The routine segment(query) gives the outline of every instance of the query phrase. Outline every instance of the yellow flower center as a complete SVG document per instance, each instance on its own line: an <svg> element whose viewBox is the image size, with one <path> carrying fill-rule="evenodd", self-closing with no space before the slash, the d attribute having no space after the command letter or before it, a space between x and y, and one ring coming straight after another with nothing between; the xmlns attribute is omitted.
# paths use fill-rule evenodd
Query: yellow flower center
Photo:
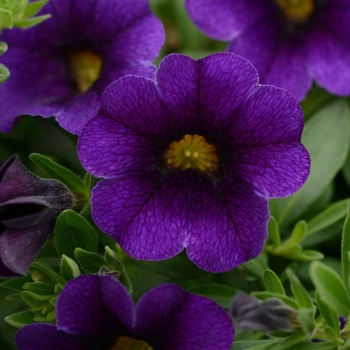
<svg viewBox="0 0 350 350"><path fill-rule="evenodd" d="M297 24L306 22L314 11L315 7L314 0L274 0L275 2L281 10L285 17L290 21Z"/></svg>
<svg viewBox="0 0 350 350"><path fill-rule="evenodd" d="M140 340L136 340L126 336L120 336L115 339L115 342L113 346L110 350L155 350L145 342Z"/></svg>
<svg viewBox="0 0 350 350"><path fill-rule="evenodd" d="M90 50L83 50L79 51L76 51L70 54L68 58L69 64L69 69L72 76L80 92L86 92L94 83L98 79L100 75L102 64L102 60L100 56Z"/></svg>
<svg viewBox="0 0 350 350"><path fill-rule="evenodd" d="M170 169L175 170L180 170L193 169L210 176L219 172L219 160L216 146L207 141L204 137L196 134L193 135L187 134L179 141L175 141L170 144L163 157L165 166Z"/></svg>

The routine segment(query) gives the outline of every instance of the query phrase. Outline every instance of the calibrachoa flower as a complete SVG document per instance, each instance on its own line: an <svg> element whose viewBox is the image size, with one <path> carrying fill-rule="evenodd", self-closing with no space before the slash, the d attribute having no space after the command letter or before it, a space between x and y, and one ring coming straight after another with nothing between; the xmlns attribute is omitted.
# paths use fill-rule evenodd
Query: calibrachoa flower
<svg viewBox="0 0 350 350"><path fill-rule="evenodd" d="M0 59L11 71L11 78L0 86L0 131L9 133L17 116L28 114L46 117L55 116L62 127L75 134L79 134L82 127L98 110L101 95L106 87L115 80L127 74L134 74L153 78L155 69L151 62L155 59L164 41L164 32L161 22L151 13L147 0L50 0L41 13L49 13L53 16L43 23L28 30L14 29L3 33L0 38L9 45L9 50Z"/></svg>
<svg viewBox="0 0 350 350"><path fill-rule="evenodd" d="M268 210L267 198L286 196L296 191L305 181L309 172L309 155L300 142L303 125L303 115L300 107L289 92L275 87L258 85L258 74L250 62L232 53L221 53L196 61L182 55L169 55L161 62L155 82L143 77L125 77L110 85L103 94L100 111L85 126L79 139L78 152L83 166L95 176L104 178L92 191L92 217L101 229L116 240L128 254L135 258L157 260L169 258L187 248L187 256L201 268L213 272L227 271L256 256L262 251L267 234Z"/></svg>
<svg viewBox="0 0 350 350"><path fill-rule="evenodd" d="M52 179L42 179L29 172L22 164L17 157L11 157L0 169L0 276L9 276L19 274L26 274L29 267L48 239L54 228L56 219L62 211L73 206L73 197L69 190L60 182Z"/></svg>
<svg viewBox="0 0 350 350"><path fill-rule="evenodd" d="M348 0L302 0L296 1L282 0L186 0L187 11L194 22L203 32L213 38L231 42L226 50L234 52L250 60L257 69L262 82L282 87L293 93L298 100L303 100L313 81L333 94L344 96L350 95L350 9Z"/></svg>
<svg viewBox="0 0 350 350"><path fill-rule="evenodd" d="M15 340L19 350L111 350L115 349L171 350L221 350L230 349L233 339L234 332L231 320L225 310L211 300L205 297L192 294L173 284L167 284L159 286L147 292L138 302L135 309L131 298L124 286L111 276L83 275L67 283L58 299L56 304L57 326L49 324L34 324L23 327L16 333Z"/></svg>

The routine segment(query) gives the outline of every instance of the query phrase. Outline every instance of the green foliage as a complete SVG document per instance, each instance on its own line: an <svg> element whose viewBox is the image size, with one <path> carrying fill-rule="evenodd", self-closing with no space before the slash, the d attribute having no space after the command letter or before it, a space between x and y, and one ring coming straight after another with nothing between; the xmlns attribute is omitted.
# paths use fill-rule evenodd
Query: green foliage
<svg viewBox="0 0 350 350"><path fill-rule="evenodd" d="M8 0L0 2L0 33L3 28L12 29L13 27L24 28L28 28L38 24L51 17L50 14L43 15L36 17L31 17L36 15L48 2L48 0L42 0L34 2L28 3L28 0Z"/></svg>
<svg viewBox="0 0 350 350"><path fill-rule="evenodd" d="M34 153L29 156L32 161L48 174L51 178L55 179L64 183L67 187L74 195L75 202L77 202L80 204L85 205L85 203L89 201L89 194L90 186L88 188L89 182L87 186L84 181L70 170L60 165L53 161L49 158L40 154Z"/></svg>
<svg viewBox="0 0 350 350"><path fill-rule="evenodd" d="M66 280L64 281L68 281L77 277L81 274L80 271L79 267L75 261L65 255L62 255L62 259L61 261L60 268L61 276Z"/></svg>
<svg viewBox="0 0 350 350"><path fill-rule="evenodd" d="M342 219L346 216L348 212L348 206L350 200L346 199L335 203L329 206L323 211L319 214L311 219L308 224L307 235L311 235L317 232L330 226L336 222Z"/></svg>
<svg viewBox="0 0 350 350"><path fill-rule="evenodd" d="M348 293L343 282L339 276L336 272L326 265L320 262L313 262L310 267L310 275L313 282L319 294L320 299L332 310L338 315L341 316L348 317L350 313L350 301Z"/></svg>
<svg viewBox="0 0 350 350"><path fill-rule="evenodd" d="M308 308L312 309L313 308L313 304L312 300L303 286L300 282L299 280L291 269L287 269L286 273L287 273L289 279L291 284L291 289L292 291L299 308Z"/></svg>
<svg viewBox="0 0 350 350"><path fill-rule="evenodd" d="M275 219L271 218L269 224L268 228L269 232L269 238L265 247L265 251L271 254L298 261L311 261L316 260L323 259L323 254L317 251L313 250L304 250L301 244L307 235L308 229L307 223L304 221L298 221L293 229L290 237L282 242L281 243L278 225Z"/></svg>
<svg viewBox="0 0 350 350"><path fill-rule="evenodd" d="M285 291L281 282L277 275L271 270L270 269L266 269L264 273L264 281L266 289L269 292L278 294L285 295Z"/></svg>
<svg viewBox="0 0 350 350"><path fill-rule="evenodd" d="M341 252L342 274L342 275L346 290L347 290L348 294L350 294L350 243L350 205L348 205L347 212L348 210L348 214L345 221L343 229L342 237Z"/></svg>
<svg viewBox="0 0 350 350"><path fill-rule="evenodd" d="M74 252L75 248L81 248L90 252L96 252L98 243L97 235L93 227L80 215L72 210L64 210L59 216L56 222L54 233L54 242L59 256L64 255L73 259L74 259Z"/></svg>

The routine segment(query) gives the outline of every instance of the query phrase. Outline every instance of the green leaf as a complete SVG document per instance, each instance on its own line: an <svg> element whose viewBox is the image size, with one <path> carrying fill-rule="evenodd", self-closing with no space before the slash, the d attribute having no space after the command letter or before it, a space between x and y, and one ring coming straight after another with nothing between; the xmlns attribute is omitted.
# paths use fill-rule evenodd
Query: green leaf
<svg viewBox="0 0 350 350"><path fill-rule="evenodd" d="M345 286L348 293L350 294L350 256L349 258L350 250L350 205L347 206L348 214L345 221L342 234L341 253L341 257L342 275Z"/></svg>
<svg viewBox="0 0 350 350"><path fill-rule="evenodd" d="M286 295L285 291L281 282L277 275L271 270L270 269L266 269L264 273L264 283L267 291L273 293L284 295Z"/></svg>
<svg viewBox="0 0 350 350"><path fill-rule="evenodd" d="M19 291L22 291L24 283L31 282L33 281L31 277L32 276L26 276L24 277L20 277L12 279L7 280L3 282L0 283L1 287L8 289Z"/></svg>
<svg viewBox="0 0 350 350"><path fill-rule="evenodd" d="M342 219L347 215L348 211L348 207L349 199L344 200L340 201L331 205L325 210L309 221L307 235L310 235L321 230L326 228L330 226L336 222Z"/></svg>
<svg viewBox="0 0 350 350"><path fill-rule="evenodd" d="M9 316L5 317L5 321L7 322L11 325L17 328L19 328L28 324L34 323L33 317L34 315L28 310L13 314Z"/></svg>
<svg viewBox="0 0 350 350"><path fill-rule="evenodd" d="M280 245L281 241L280 234L277 222L273 216L271 216L268 225L269 239L271 240L273 249L274 248L276 248Z"/></svg>
<svg viewBox="0 0 350 350"><path fill-rule="evenodd" d="M0 32L3 28L12 29L13 27L13 16L12 11L4 9L5 8L0 8Z"/></svg>
<svg viewBox="0 0 350 350"><path fill-rule="evenodd" d="M226 285L218 284L207 284L205 285L197 286L193 288L189 289L190 292L195 294L202 295L208 297L213 300L224 308L228 309L231 303L232 299L235 294L237 290L234 288Z"/></svg>
<svg viewBox="0 0 350 350"><path fill-rule="evenodd" d="M106 266L106 263L102 256L96 253L94 253L84 250L80 248L76 248L74 251L74 255L77 260L82 268L89 273L97 273L102 268L100 267Z"/></svg>
<svg viewBox="0 0 350 350"><path fill-rule="evenodd" d="M5 42L1 41L0 42L0 56L5 53L8 49L8 46Z"/></svg>
<svg viewBox="0 0 350 350"><path fill-rule="evenodd" d="M295 221L323 192L341 168L346 160L349 147L350 125L349 108L347 104L344 100L337 100L337 101L325 107L319 111L306 123L302 139L303 144L309 152L311 157L311 170L309 178L301 189L293 195L286 198L270 200L270 205L271 213L276 219L281 229Z"/></svg>
<svg viewBox="0 0 350 350"><path fill-rule="evenodd" d="M350 302L348 294L343 282L339 276L336 272L326 265L317 261L310 264L310 275L313 283L319 294L321 300L331 309L336 312L338 316L343 316L348 317L350 313Z"/></svg>
<svg viewBox="0 0 350 350"><path fill-rule="evenodd" d="M67 281L68 281L77 277L81 274L78 266L76 262L72 259L63 254L60 266L61 276Z"/></svg>
<svg viewBox="0 0 350 350"><path fill-rule="evenodd" d="M305 262L309 261L320 260L324 258L324 255L321 253L317 251L311 250L304 250L297 254L289 256L291 258L298 261L305 261Z"/></svg>
<svg viewBox="0 0 350 350"><path fill-rule="evenodd" d="M19 294L9 294L11 295L7 295L5 298L5 300L22 300L21 295Z"/></svg>
<svg viewBox="0 0 350 350"><path fill-rule="evenodd" d="M315 314L316 310L316 306L311 307L313 308L301 308L298 313L298 320L302 327L304 333L308 339L312 337L314 334L316 329Z"/></svg>
<svg viewBox="0 0 350 350"><path fill-rule="evenodd" d="M66 283L65 282L62 277L57 274L51 267L43 263L35 261L31 264L30 270L33 271L32 278L34 281L39 282L51 282L64 285Z"/></svg>
<svg viewBox="0 0 350 350"><path fill-rule="evenodd" d="M83 180L71 171L64 167L56 163L49 158L40 154L36 153L32 153L29 157L32 161L48 174L52 178L58 180L65 184L71 191L85 194L87 191Z"/></svg>
<svg viewBox="0 0 350 350"><path fill-rule="evenodd" d="M283 338L276 344L270 347L272 348L269 349L274 350L281 350L290 349L291 347L292 346L301 342L305 337L304 333L301 331L297 332L296 332L287 337Z"/></svg>
<svg viewBox="0 0 350 350"><path fill-rule="evenodd" d="M74 211L69 209L62 212L57 219L54 230L54 241L57 251L60 256L64 254L70 258L74 258L74 248L80 248L92 252L96 252L97 250L98 242L97 235L94 229L84 218Z"/></svg>
<svg viewBox="0 0 350 350"><path fill-rule="evenodd" d="M291 269L287 269L286 272L291 284L291 288L294 296L297 303L300 308L313 308L313 304L311 299L306 290L300 282L299 280Z"/></svg>
<svg viewBox="0 0 350 350"><path fill-rule="evenodd" d="M286 242L287 242L290 244L296 244L301 242L304 238L308 229L307 224L305 221L299 221L294 227L292 233L290 237Z"/></svg>
<svg viewBox="0 0 350 350"><path fill-rule="evenodd" d="M47 4L49 0L41 0L33 2L32 2L27 5L23 13L23 17L25 18L29 17L34 16Z"/></svg>
<svg viewBox="0 0 350 350"><path fill-rule="evenodd" d="M253 292L252 295L253 296L259 299L264 300L270 298L275 298L279 299L287 305L291 307L291 308L298 309L298 304L292 299L286 296L279 294L268 292Z"/></svg>
<svg viewBox="0 0 350 350"><path fill-rule="evenodd" d="M173 280L178 281L192 280L205 277L210 275L210 273L200 269L193 263L182 253L170 259L162 261L157 262L151 261L146 261L141 264L146 267L155 272L168 277Z"/></svg>
<svg viewBox="0 0 350 350"><path fill-rule="evenodd" d="M51 17L51 15L49 14L31 18L27 18L16 20L14 22L14 26L19 28L26 29L32 27L41 23L45 20Z"/></svg>
<svg viewBox="0 0 350 350"><path fill-rule="evenodd" d="M318 292L316 290L316 296L315 294L316 299L317 307L325 321L329 326L335 330L336 334L340 335L340 327L339 320L337 315L333 310L329 308L327 304L326 304L322 301Z"/></svg>
<svg viewBox="0 0 350 350"><path fill-rule="evenodd" d="M54 291L55 285L50 283L40 282L28 282L23 285L23 289L24 289L30 292L40 295L45 296L54 294Z"/></svg>
<svg viewBox="0 0 350 350"><path fill-rule="evenodd" d="M2 64L0 64L0 84L4 83L10 76L10 72L7 67Z"/></svg>

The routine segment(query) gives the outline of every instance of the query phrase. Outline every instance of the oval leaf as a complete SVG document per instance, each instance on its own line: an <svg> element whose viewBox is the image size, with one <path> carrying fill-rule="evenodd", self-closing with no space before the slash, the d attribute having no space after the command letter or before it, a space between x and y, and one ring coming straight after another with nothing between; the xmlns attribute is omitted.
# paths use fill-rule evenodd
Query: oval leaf
<svg viewBox="0 0 350 350"><path fill-rule="evenodd" d="M336 272L326 265L320 262L313 262L310 267L310 275L313 282L319 294L322 301L331 309L336 312L338 316L348 317L350 313L350 302L348 294L344 284Z"/></svg>
<svg viewBox="0 0 350 350"><path fill-rule="evenodd" d="M54 233L54 240L57 251L60 256L64 254L74 260L74 249L78 247L91 252L96 252L97 250L98 241L96 233L93 227L80 215L72 210L64 210L59 216L56 222Z"/></svg>

